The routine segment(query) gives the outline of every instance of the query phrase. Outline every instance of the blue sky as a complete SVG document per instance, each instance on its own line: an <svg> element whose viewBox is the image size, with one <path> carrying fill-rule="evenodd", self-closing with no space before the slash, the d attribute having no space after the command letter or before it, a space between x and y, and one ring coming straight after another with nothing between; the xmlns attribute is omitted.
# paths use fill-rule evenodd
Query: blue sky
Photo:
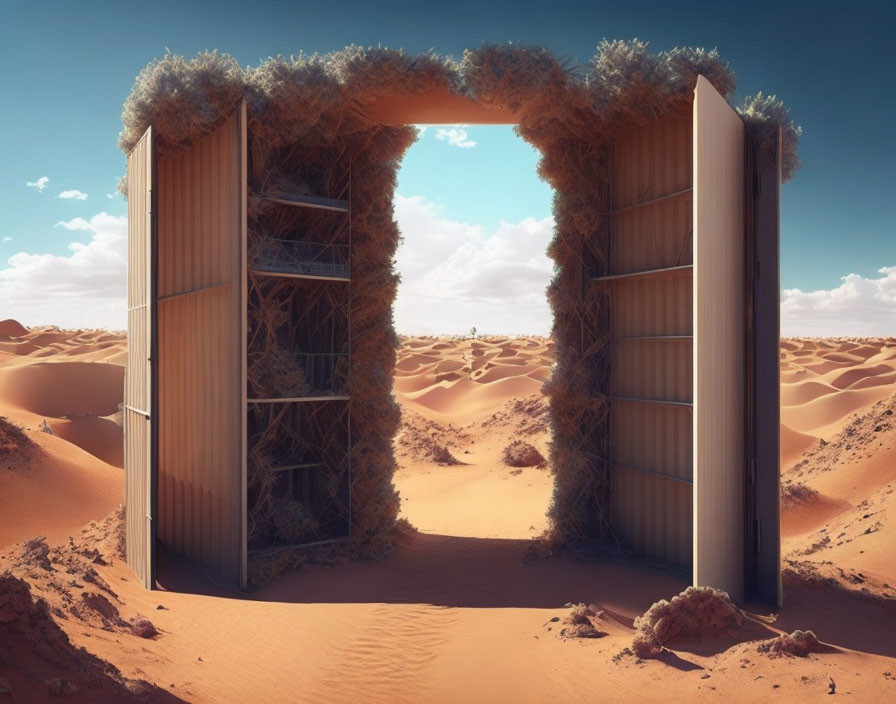
<svg viewBox="0 0 896 704"><path fill-rule="evenodd" d="M24 269L77 273L114 265L112 259L89 245L100 236L112 243L121 225L97 215L124 216L125 202L112 195L125 162L116 146L122 104L140 68L167 49L189 56L212 47L232 54L243 64L255 64L269 55L332 50L353 43L401 47L414 54L431 48L455 56L484 42L519 41L547 46L557 54L588 62L601 38L642 38L656 51L679 45L716 46L738 74L738 97L761 89L783 98L804 130L801 148L803 169L782 192L782 286L803 292L784 301L784 316L819 322L832 315L848 321L846 299L877 321L875 331L896 323L880 309L896 291L896 272L879 274L882 267L896 267L896 186L894 62L889 47L896 17L892 2L725 3L709 2L470 3L459 1L443 6L415 3L225 2L90 3L3 1L0 5L0 54L5 99L0 121L0 292L7 296L37 280ZM535 153L505 128L468 127L467 137L476 147L455 147L432 127L406 156L398 191L417 214L469 225L471 235L490 240L504 223L542 222L550 213L550 190L534 176ZM52 318L59 308L18 308L8 302L7 309L30 323L70 323ZM108 297L96 305L114 309L115 277L104 283ZM75 296L83 287L59 283L57 294ZM58 197L67 190L88 194L84 200ZM43 190L25 185L47 176ZM0 296L0 318L7 316Z"/></svg>

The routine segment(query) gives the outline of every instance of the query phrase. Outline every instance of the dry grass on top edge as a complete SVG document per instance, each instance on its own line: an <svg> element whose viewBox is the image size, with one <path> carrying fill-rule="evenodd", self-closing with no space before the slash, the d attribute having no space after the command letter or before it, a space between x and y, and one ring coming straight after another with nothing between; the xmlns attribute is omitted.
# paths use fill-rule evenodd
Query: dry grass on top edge
<svg viewBox="0 0 896 704"><path fill-rule="evenodd" d="M698 75L703 75L728 99L735 88L735 75L716 50L686 47L651 53L646 42L635 40L602 41L588 70L556 57L544 47L490 44L465 52L460 62L431 52L414 57L396 49L351 46L330 53L271 58L256 67L242 68L232 56L207 50L190 59L170 53L149 63L140 73L124 105L119 146L128 153L149 125L153 125L161 150L176 149L213 130L243 97L249 101L251 121L275 143L356 135L368 128L363 117L363 104L384 95L412 95L440 89L467 95L486 106L518 110L521 124L547 121L548 130L558 128L575 113L587 113L586 123L613 135L627 124L642 124L686 98L694 86ZM801 131L778 98L760 93L745 100L739 110L748 128L763 136L784 128L784 181L798 170L797 145Z"/></svg>

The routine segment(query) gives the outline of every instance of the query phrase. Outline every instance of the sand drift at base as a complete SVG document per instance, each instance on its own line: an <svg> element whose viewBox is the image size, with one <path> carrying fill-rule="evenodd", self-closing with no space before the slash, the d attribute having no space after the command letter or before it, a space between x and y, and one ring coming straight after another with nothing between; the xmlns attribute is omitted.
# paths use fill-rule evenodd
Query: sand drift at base
<svg viewBox="0 0 896 704"><path fill-rule="evenodd" d="M661 599L670 600L688 585L680 576L631 564L575 561L561 556L533 557L530 538L543 531L553 483L549 467L506 465L503 450L512 442L524 442L546 458L550 436L546 403L539 390L553 363L552 344L543 338L403 338L398 353L395 390L403 415L395 446L403 514L420 532L406 530L389 558L291 574L251 595L229 592L213 584L167 553L160 562L160 591L145 591L121 558L122 469L112 463L121 441L117 414L107 415L112 382L86 387L70 377L102 365L122 366L125 354L124 336L103 332L18 329L0 325L0 413L21 426L36 446L0 450L0 684L22 701L50 701L53 688L104 701L214 701L414 702L693 701L698 699L811 701L828 694L830 683L857 702L896 700L896 563L891 552L896 495L896 385L886 379L896 371L896 340L784 340L782 350L785 606L776 616L760 605L748 605L742 622L721 623L698 635L679 628L654 659L640 660L634 652L635 620Z"/></svg>

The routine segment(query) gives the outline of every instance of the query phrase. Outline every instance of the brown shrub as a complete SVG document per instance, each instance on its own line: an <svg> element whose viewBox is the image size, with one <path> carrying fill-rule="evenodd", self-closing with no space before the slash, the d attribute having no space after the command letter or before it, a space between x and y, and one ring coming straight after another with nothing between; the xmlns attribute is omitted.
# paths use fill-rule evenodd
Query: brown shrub
<svg viewBox="0 0 896 704"><path fill-rule="evenodd" d="M661 600L652 605L643 615L635 619L634 624L636 631L633 642L633 650L640 658L653 658L658 656L667 642L677 635L691 635L723 632L741 626L744 617L725 592L709 587L691 587L669 600Z"/></svg>
<svg viewBox="0 0 896 704"><path fill-rule="evenodd" d="M254 68L242 69L232 57L207 51L190 60L170 55L150 63L139 75L123 111L122 149L128 152L151 124L161 151L174 151L208 133L230 113L241 97L247 99L250 190L280 175L299 183L311 178L320 196L351 192L351 388L351 482L352 554L377 555L388 549L400 502L391 479L396 467L392 441L400 423L400 411L392 395L396 343L391 311L398 281L393 265L400 234L394 219L393 200L401 157L418 136L414 127L373 124L364 113L365 103L380 96L418 94L433 90L448 90L473 97L485 106L517 109L517 133L542 153L537 172L554 188L555 233L549 249L557 270L547 293L553 310L557 364L545 391L549 398L553 440L550 457L556 478L550 514L556 541L601 539L612 534L608 414L609 326L607 292L586 284L583 272L604 273L608 265L610 195L607 177L612 139L634 126L678 108L687 101L700 73L728 97L734 88L734 76L715 51L683 48L651 55L645 43L636 40L601 43L590 71L578 71L541 48L488 45L465 53L460 64L430 53L416 58L396 50L351 46L324 56L275 57ZM795 155L799 132L778 102L756 99L741 109L748 129L763 138L784 127L786 155ZM350 171L335 166L345 154L350 155ZM304 562L288 557L275 560L280 566ZM795 169L788 156L785 178Z"/></svg>
<svg viewBox="0 0 896 704"><path fill-rule="evenodd" d="M757 652L766 654L771 658L786 656L806 657L810 653L822 651L822 647L813 631L796 630L790 634L781 634L775 638L764 641L757 645Z"/></svg>

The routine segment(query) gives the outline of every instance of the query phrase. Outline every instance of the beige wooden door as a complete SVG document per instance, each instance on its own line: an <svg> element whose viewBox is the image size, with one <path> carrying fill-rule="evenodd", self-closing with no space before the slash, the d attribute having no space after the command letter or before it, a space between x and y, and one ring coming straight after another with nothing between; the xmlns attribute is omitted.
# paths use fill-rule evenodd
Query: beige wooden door
<svg viewBox="0 0 896 704"><path fill-rule="evenodd" d="M155 326L154 281L155 219L153 204L153 141L150 127L128 156L127 163L128 210L128 283L127 316L128 359L125 378L123 417L125 460L126 513L126 557L128 563L146 588L152 588L154 583L154 559L155 537L154 523L156 482L155 471L153 413L153 377Z"/></svg>
<svg viewBox="0 0 896 704"><path fill-rule="evenodd" d="M744 408L745 404L744 315L744 143L743 122L723 97L701 75L696 86L693 116L694 222L694 391L693 584L726 590L734 601L741 602L744 592Z"/></svg>

